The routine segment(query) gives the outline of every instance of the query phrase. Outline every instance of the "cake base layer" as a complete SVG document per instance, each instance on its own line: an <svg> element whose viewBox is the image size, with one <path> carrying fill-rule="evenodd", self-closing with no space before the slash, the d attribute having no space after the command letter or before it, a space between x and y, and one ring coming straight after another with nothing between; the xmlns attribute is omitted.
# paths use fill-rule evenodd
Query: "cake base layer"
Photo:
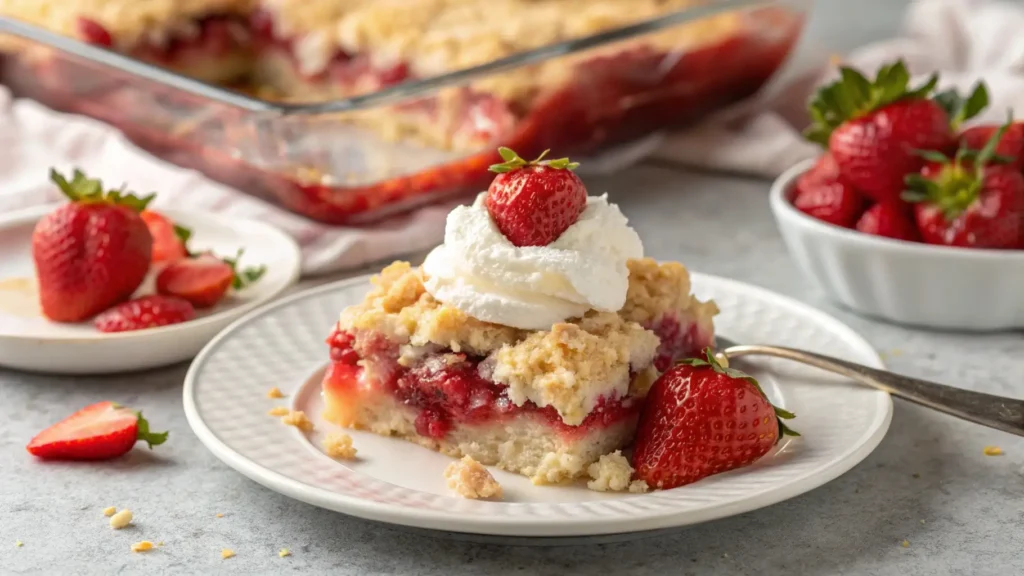
<svg viewBox="0 0 1024 576"><path fill-rule="evenodd" d="M326 404L325 419L343 427L366 430L380 435L399 437L455 458L470 456L481 463L529 477L536 484L552 484L585 476L589 465L604 455L628 445L632 440L636 425L637 415L631 415L606 427L594 428L573 436L558 434L542 417L529 413L485 423L454 423L444 438L438 439L420 435L416 430L417 409L401 402L387 393L371 392L340 394L325 385L324 398Z"/></svg>

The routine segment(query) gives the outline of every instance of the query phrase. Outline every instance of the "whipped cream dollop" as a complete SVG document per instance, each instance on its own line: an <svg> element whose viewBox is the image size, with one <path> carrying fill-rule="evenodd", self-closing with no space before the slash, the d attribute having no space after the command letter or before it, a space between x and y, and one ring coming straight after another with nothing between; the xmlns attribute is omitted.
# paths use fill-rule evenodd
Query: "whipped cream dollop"
<svg viewBox="0 0 1024 576"><path fill-rule="evenodd" d="M485 193L481 193L472 206L458 206L447 217L444 243L428 255L423 266L426 275L425 288L433 297L479 320L529 330L549 329L554 323L581 316L591 309L616 312L624 305L628 288L627 260L643 257L643 248L640 239L616 205L608 203L607 196L588 197L586 205L576 222L551 244L544 246L517 247L510 242L495 225L485 205Z"/></svg>

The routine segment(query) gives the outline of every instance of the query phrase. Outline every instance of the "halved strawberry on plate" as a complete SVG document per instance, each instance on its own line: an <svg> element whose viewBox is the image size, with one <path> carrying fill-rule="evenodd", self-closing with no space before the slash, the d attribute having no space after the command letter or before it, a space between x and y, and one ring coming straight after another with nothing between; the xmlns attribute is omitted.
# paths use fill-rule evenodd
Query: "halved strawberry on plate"
<svg viewBox="0 0 1024 576"><path fill-rule="evenodd" d="M210 253L205 253L178 260L168 265L157 277L157 289L158 293L184 299L197 308L205 308L213 306L223 299L229 289L241 290L259 279L266 272L263 266L239 270L237 263L242 254L241 249L234 258L220 258Z"/></svg>
<svg viewBox="0 0 1024 576"><path fill-rule="evenodd" d="M152 432L146 419L138 412L109 401L104 401L86 407L38 434L27 445L28 452L42 459L55 460L105 460L115 458L129 452L137 441L144 441L151 447L165 443L169 432Z"/></svg>
<svg viewBox="0 0 1024 576"><path fill-rule="evenodd" d="M189 255L188 242L191 236L191 230L176 224L163 214L152 210L144 210L139 214L146 224L153 239L152 258L152 263L173 262L185 258Z"/></svg>

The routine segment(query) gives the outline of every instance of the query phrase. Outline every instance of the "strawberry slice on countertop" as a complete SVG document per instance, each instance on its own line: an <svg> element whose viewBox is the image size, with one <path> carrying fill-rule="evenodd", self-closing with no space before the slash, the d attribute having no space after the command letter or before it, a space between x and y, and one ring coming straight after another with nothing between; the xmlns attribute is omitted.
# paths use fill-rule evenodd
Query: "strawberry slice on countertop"
<svg viewBox="0 0 1024 576"><path fill-rule="evenodd" d="M209 253L202 254L173 262L160 272L157 278L157 293L183 298L198 308L211 307L221 300L231 288L239 290L258 280L265 272L265 266L238 270L237 263L243 252L240 250L234 258L221 258Z"/></svg>
<svg viewBox="0 0 1024 576"><path fill-rule="evenodd" d="M722 366L708 347L705 351L706 359L683 360L660 376L650 389L638 422L632 462L636 479L645 481L651 488L668 489L691 483L712 475L751 464L769 452L783 435L800 435L786 427L782 420L793 418L793 414L772 405L754 378L737 370Z"/></svg>
<svg viewBox="0 0 1024 576"><path fill-rule="evenodd" d="M150 432L148 421L138 412L109 401L104 401L86 407L38 434L27 445L28 452L42 459L57 460L103 460L115 458L129 452L137 441L145 441L151 448L167 441L168 432Z"/></svg>

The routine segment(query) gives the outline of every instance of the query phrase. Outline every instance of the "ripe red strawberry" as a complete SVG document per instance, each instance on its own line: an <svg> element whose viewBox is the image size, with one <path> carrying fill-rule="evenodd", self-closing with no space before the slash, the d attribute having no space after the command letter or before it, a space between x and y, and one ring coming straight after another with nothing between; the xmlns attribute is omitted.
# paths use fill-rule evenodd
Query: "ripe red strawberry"
<svg viewBox="0 0 1024 576"><path fill-rule="evenodd" d="M27 446L28 452L43 459L68 460L103 460L115 458L130 451L138 440L146 441L150 448L163 443L167 440L168 432L154 433L149 430L149 424L140 413L108 401L104 401L86 407L40 433L31 440Z"/></svg>
<svg viewBox="0 0 1024 576"><path fill-rule="evenodd" d="M781 419L794 418L793 414L772 405L754 379L737 370L721 367L708 347L705 351L706 360L696 359L682 361L662 375L650 389L638 424L633 457L636 478L655 488L668 489L698 481L708 476L751 464L769 451L783 435L799 435L785 427Z"/></svg>
<svg viewBox="0 0 1024 576"><path fill-rule="evenodd" d="M250 268L237 272L237 259L243 254L240 250L235 259L222 259L210 254L202 254L195 257L179 260L167 266L157 277L157 291L161 294L179 297L188 301L197 308L203 308L213 306L222 299L230 288L241 289L260 278L265 271L265 267Z"/></svg>
<svg viewBox="0 0 1024 576"><path fill-rule="evenodd" d="M163 326L185 322L194 319L196 315L194 308L188 301L171 296L159 295L149 295L122 303L102 313L95 318L94 322L97 329L103 332L120 332L138 330Z"/></svg>
<svg viewBox="0 0 1024 576"><path fill-rule="evenodd" d="M915 152L919 150L945 150L955 143L953 126L978 113L988 103L987 93L983 85L979 85L968 99L962 100L953 92L944 93L942 99L929 99L937 83L937 76L933 76L927 83L912 90L909 86L909 74L901 61L881 68L873 82L852 68L841 68L842 79L822 88L810 102L810 113L814 122L806 134L807 138L828 147L835 159L844 178L857 189L877 202L897 200L903 188L904 175L917 172L924 162Z"/></svg>
<svg viewBox="0 0 1024 576"><path fill-rule="evenodd" d="M39 284L42 310L49 319L61 322L79 322L129 298L141 284L149 269L153 240L139 213L153 196L139 198L119 190L104 191L100 180L89 179L81 172L76 170L70 182L55 171L51 171L51 178L71 201L47 215L38 222L33 232L32 252Z"/></svg>
<svg viewBox="0 0 1024 576"><path fill-rule="evenodd" d="M879 236L908 241L920 241L920 235L913 220L909 215L909 211L905 205L891 202L877 204L868 209L856 223L856 229L861 232Z"/></svg>
<svg viewBox="0 0 1024 576"><path fill-rule="evenodd" d="M815 165L797 180L793 203L795 207L813 217L835 225L849 228L853 226L863 211L864 199L838 173L838 167L830 154L826 153L817 161Z"/></svg>
<svg viewBox="0 0 1024 576"><path fill-rule="evenodd" d="M581 180L573 171L578 165L565 158L547 161L542 161L547 152L532 162L525 161L510 149L502 147L498 150L505 162L491 166L490 170L498 174L490 184L486 198L487 209L499 230L516 246L540 246L547 245L554 241L578 219L586 204L587 192Z"/></svg>
<svg viewBox="0 0 1024 576"><path fill-rule="evenodd" d="M140 215L146 224L153 239L152 262L173 262L188 256L187 243L191 235L191 230L177 225L160 213L150 210L143 210Z"/></svg>
<svg viewBox="0 0 1024 576"><path fill-rule="evenodd" d="M1010 124L1009 122L994 133L981 151L976 154L963 147L951 161L936 153L924 153L931 163L917 175L908 176L907 183L911 189L903 196L914 204L914 213L917 225L925 242L942 245L996 249L1024 248L1024 178L1013 165L994 164L996 150Z"/></svg>
<svg viewBox="0 0 1024 576"><path fill-rule="evenodd" d="M1014 122L1009 126L996 147L995 154L1006 158L1012 166L1019 170L1024 170L1024 122ZM960 146L979 152L998 130L1000 126L990 125L982 125L969 128L960 135Z"/></svg>

